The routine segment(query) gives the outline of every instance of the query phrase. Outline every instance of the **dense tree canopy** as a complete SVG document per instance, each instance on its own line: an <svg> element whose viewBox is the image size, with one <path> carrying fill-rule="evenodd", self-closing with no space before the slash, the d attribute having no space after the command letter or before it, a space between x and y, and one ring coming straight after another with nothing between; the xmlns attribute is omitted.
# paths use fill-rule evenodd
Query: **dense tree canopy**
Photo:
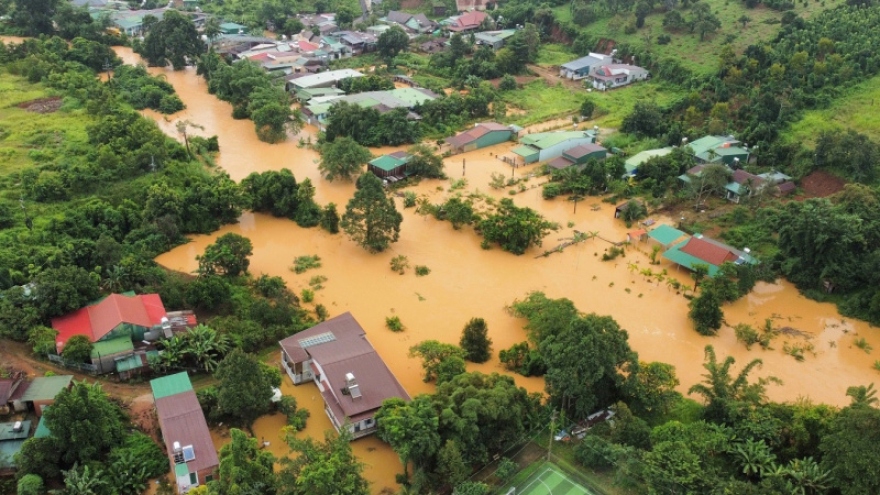
<svg viewBox="0 0 880 495"><path fill-rule="evenodd" d="M239 421L248 428L260 416L268 412L271 404L270 400L273 394L272 387L281 385L272 383L272 377L256 359L246 354L239 349L235 349L218 365L215 375L219 382L217 388L217 406L222 414Z"/></svg>
<svg viewBox="0 0 880 495"><path fill-rule="evenodd" d="M392 243L398 240L401 224L403 217L397 210L392 199L386 196L381 180L373 174L368 173L361 176L358 182L358 188L354 196L348 203L340 223L341 229L357 244L371 252L382 252Z"/></svg>
<svg viewBox="0 0 880 495"><path fill-rule="evenodd" d="M141 52L143 56L152 66L164 66L170 62L175 70L179 70L195 60L204 50L204 46L192 21L189 17L174 10L167 10L161 19L150 27L144 40Z"/></svg>
<svg viewBox="0 0 880 495"><path fill-rule="evenodd" d="M320 146L321 160L318 167L324 177L328 180L340 179L350 181L358 177L362 172L365 165L373 157L368 149L360 145L354 140L346 136L341 136L332 141L324 143Z"/></svg>

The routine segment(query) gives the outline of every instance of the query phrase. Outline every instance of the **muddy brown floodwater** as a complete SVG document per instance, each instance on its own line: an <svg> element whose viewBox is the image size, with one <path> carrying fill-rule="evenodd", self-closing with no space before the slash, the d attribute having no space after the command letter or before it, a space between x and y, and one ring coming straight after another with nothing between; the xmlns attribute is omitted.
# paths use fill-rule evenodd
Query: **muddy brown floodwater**
<svg viewBox="0 0 880 495"><path fill-rule="evenodd" d="M248 237L255 247L249 270L256 275L264 273L283 277L294 291L301 291L315 274L328 278L314 300L325 305L333 316L350 310L366 330L373 345L412 396L434 388L422 382L420 364L407 356L408 347L428 338L457 344L463 326L472 316L486 319L496 352L526 338L520 321L510 316L504 307L536 289L552 297L570 297L581 311L612 315L630 334L630 343L642 360L674 363L681 381L680 391L701 380L704 346L713 344L719 356L734 355L740 366L752 358L763 358L764 366L754 376L774 375L785 385L769 387L769 397L780 402L803 398L836 405L846 405L845 388L877 379L870 365L877 358L854 345L855 338L863 338L880 351L878 332L864 323L842 318L833 305L806 300L790 283L759 284L750 295L724 307L727 324L716 338L700 337L687 319L687 300L666 285L639 274L643 269L664 270L686 284L693 284L688 275L665 260L658 266L650 266L645 243L628 249L627 256L607 263L599 260L611 241L624 241L627 229L613 218L613 208L592 197L576 205L563 200L545 201L541 197L538 177L524 182L524 192L517 187L493 190L488 186L492 172L524 178L535 167L512 169L497 157L508 153L512 145L506 144L445 159L447 172L453 180L461 178L465 164L466 191L478 191L496 198L512 197L518 205L532 207L564 228L547 236L544 247L517 257L496 249L481 250L479 237L470 229L455 231L449 223L421 217L396 200L404 216L400 239L386 253L370 255L342 235L330 235L319 229L301 229L291 221L245 212L239 222L213 234L192 237L191 242L158 257L156 261L169 268L190 272L196 269L195 257L218 236L231 231ZM204 127L203 135L218 135L221 153L218 163L237 181L254 172L290 168L299 180L310 177L317 189L316 200L321 203L335 202L342 209L355 190L353 184L324 181L317 172L315 152L298 147L296 136L274 146L257 141L251 121L233 121L230 106L207 93L204 81L191 68L179 72L153 68L150 72L166 76L188 108L170 118L147 112L173 138L175 121L186 118ZM354 442L355 453L367 464L366 474L375 492L394 485L394 474L402 470L394 452L373 437ZM774 350L746 349L735 341L732 326L741 322L760 326L771 317L775 327L795 329L774 341ZM311 384L296 387L285 382L284 393L294 395L312 414L306 434L318 437L331 425L322 410L320 396ZM278 434L284 422L280 416L263 418L256 423L256 434L270 443L270 449L279 456L287 452ZM451 181L426 180L411 189L437 203L450 194ZM389 259L400 254L407 256L411 265L426 265L432 270L428 276L399 275L389 270ZM598 237L546 257L535 257L573 235L573 230L600 233ZM298 275L289 270L295 256L320 254L323 267ZM801 363L782 352L785 341L814 347ZM397 315L407 329L395 334L385 328L385 317ZM543 391L543 380L515 377L517 383L531 391ZM505 372L496 359L483 365L468 365L469 370ZM138 57L122 47L116 51L127 63L138 63ZM315 129L307 128L300 134L315 139Z"/></svg>

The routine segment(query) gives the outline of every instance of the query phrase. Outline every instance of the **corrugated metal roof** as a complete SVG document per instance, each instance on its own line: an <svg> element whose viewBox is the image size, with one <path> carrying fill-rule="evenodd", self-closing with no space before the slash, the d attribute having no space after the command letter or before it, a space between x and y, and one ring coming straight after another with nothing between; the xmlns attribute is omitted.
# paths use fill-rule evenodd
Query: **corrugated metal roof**
<svg viewBox="0 0 880 495"><path fill-rule="evenodd" d="M161 323L161 319L166 313L164 306L158 294L148 294L131 297L119 294L112 294L96 304L91 305L64 316L52 320L52 327L59 332L56 338L56 344L59 351L70 337L77 335L87 336L92 342L97 342L120 324L127 323L148 328Z"/></svg>
<svg viewBox="0 0 880 495"><path fill-rule="evenodd" d="M530 146L525 145L521 145L512 149L511 152L520 156L527 158L536 155L540 151Z"/></svg>
<svg viewBox="0 0 880 495"><path fill-rule="evenodd" d="M385 171L390 171L403 165L407 163L408 160L406 160L388 155L384 155L369 162L370 165Z"/></svg>
<svg viewBox="0 0 880 495"><path fill-rule="evenodd" d="M134 347L130 336L124 336L116 338L97 342L93 344L91 356L93 359L114 354L133 351Z"/></svg>
<svg viewBox="0 0 880 495"><path fill-rule="evenodd" d="M573 158L578 159L589 154L600 151L607 152L607 149L598 144L592 143L585 143L572 148L564 152L564 154Z"/></svg>
<svg viewBox="0 0 880 495"><path fill-rule="evenodd" d="M561 143L565 141L593 137L586 131L558 131L552 132L537 133L524 136L520 139L520 143L529 145L539 149L546 149Z"/></svg>
<svg viewBox="0 0 880 495"><path fill-rule="evenodd" d="M684 236L685 233L668 225L660 225L649 232L648 233L649 237L665 246L670 244Z"/></svg>
<svg viewBox="0 0 880 495"><path fill-rule="evenodd" d="M15 422L4 423L0 423L0 441L17 440L27 439L30 434L30 429L32 422L27 420L21 422L21 431L14 431Z"/></svg>
<svg viewBox="0 0 880 495"><path fill-rule="evenodd" d="M27 390L20 399L25 402L51 400L55 398L61 391L70 386L73 376L71 375L57 375L59 376L41 377L34 378Z"/></svg>
<svg viewBox="0 0 880 495"><path fill-rule="evenodd" d="M153 395L156 400L193 390L190 380L186 372L181 372L176 374L170 375L152 380L150 383Z"/></svg>
<svg viewBox="0 0 880 495"><path fill-rule="evenodd" d="M719 266L725 262L732 262L737 260L738 256L730 250L732 248L725 248L720 245L708 242L702 238L692 237L679 248L682 252L686 253L712 265Z"/></svg>
<svg viewBox="0 0 880 495"><path fill-rule="evenodd" d="M170 463L177 469L174 459L174 443L178 442L182 448L192 445L195 455L195 459L185 463L187 472L195 472L205 469L216 468L219 464L216 450L200 405L194 391L190 390L174 395L156 399L156 409L163 438Z"/></svg>
<svg viewBox="0 0 880 495"><path fill-rule="evenodd" d="M51 436L51 432L46 424L45 418L45 414L41 416L36 430L34 434L34 438L45 438ZM47 406L43 412L49 409L52 406Z"/></svg>

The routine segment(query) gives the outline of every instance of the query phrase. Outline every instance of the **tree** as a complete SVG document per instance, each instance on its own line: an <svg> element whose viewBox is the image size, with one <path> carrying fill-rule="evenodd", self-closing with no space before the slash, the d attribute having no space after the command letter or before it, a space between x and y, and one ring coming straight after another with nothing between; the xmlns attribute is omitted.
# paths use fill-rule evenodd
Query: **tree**
<svg viewBox="0 0 880 495"><path fill-rule="evenodd" d="M503 250L519 255L523 254L529 247L542 245L542 239L550 230L554 230L557 226L553 223L546 221L540 214L528 207L517 207L510 198L502 198L495 212L479 223L479 229L487 242L499 244Z"/></svg>
<svg viewBox="0 0 880 495"><path fill-rule="evenodd" d="M52 34L54 30L52 19L56 10L61 4L61 0L17 0L15 9L12 14L12 23L23 28L25 34L29 36L37 36L41 34Z"/></svg>
<svg viewBox="0 0 880 495"><path fill-rule="evenodd" d="M337 179L350 181L358 177L363 170L364 165L372 159L372 155L369 150L347 136L341 136L332 141L322 144L319 149L321 156L321 160L318 167L324 178L330 181Z"/></svg>
<svg viewBox="0 0 880 495"><path fill-rule="evenodd" d="M239 420L241 424L249 428L256 419L270 410L271 404L270 400L273 395L271 377L260 363L256 359L239 349L235 349L231 352L220 362L214 375L219 382L217 386L217 398L219 412L223 415Z"/></svg>
<svg viewBox="0 0 880 495"><path fill-rule="evenodd" d="M66 343L63 350L63 356L66 361L73 363L91 363L91 354L93 345L87 336L80 335L74 335Z"/></svg>
<svg viewBox="0 0 880 495"><path fill-rule="evenodd" d="M219 450L219 478L209 483L211 493L219 495L235 495L247 493L274 493L274 467L275 457L269 452L261 449L255 438L247 436L243 431L234 428L230 430L230 441Z"/></svg>
<svg viewBox="0 0 880 495"><path fill-rule="evenodd" d="M737 21L742 24L742 28L744 29L747 25L748 23L752 21L752 20L748 15L744 14L738 18Z"/></svg>
<svg viewBox="0 0 880 495"><path fill-rule="evenodd" d="M279 473L277 495L369 495L369 484L362 476L364 466L353 454L350 441L351 437L346 425L339 434L329 431L325 432L324 442L320 443L309 437L301 439L296 437L289 431L284 435L293 455L281 459L282 468Z"/></svg>
<svg viewBox="0 0 880 495"><path fill-rule="evenodd" d="M621 131L643 137L658 137L663 134L666 130L665 120L659 107L654 102L638 101L634 106L632 112L624 117L621 127Z"/></svg>
<svg viewBox="0 0 880 495"><path fill-rule="evenodd" d="M208 40L211 45L222 33L220 18L216 16L210 16L206 22L204 29L204 33Z"/></svg>
<svg viewBox="0 0 880 495"><path fill-rule="evenodd" d="M702 3L697 3L692 8L692 17L690 22L691 28L691 32L695 32L699 33L700 41L704 40L707 34L713 33L721 27L721 21L712 13L711 8L708 4Z"/></svg>
<svg viewBox="0 0 880 495"><path fill-rule="evenodd" d="M377 435L380 439L389 444L398 455L404 468L404 476L408 477L408 466L411 461L417 470L430 468L434 458L441 445L441 439L438 431L439 425L439 419L428 396L420 395L408 403L400 398L387 399L376 414L375 419L377 423Z"/></svg>
<svg viewBox="0 0 880 495"><path fill-rule="evenodd" d="M69 465L79 462L84 463L102 459L113 448L122 442L124 435L123 413L119 406L112 402L98 383L90 384L84 382L75 382L71 388L62 390L55 398L54 404L43 412L43 419L51 432L52 438L57 440L57 445L63 463Z"/></svg>
<svg viewBox="0 0 880 495"><path fill-rule="evenodd" d="M190 148L188 131L190 127L191 128L204 130L204 127L200 125L194 123L189 120L178 120L175 125L177 132L183 137L186 149L188 154L192 157L192 152Z"/></svg>
<svg viewBox="0 0 880 495"><path fill-rule="evenodd" d="M591 118L595 109L595 104L592 99L587 98L581 103L580 110L580 114L582 118L587 119Z"/></svg>
<svg viewBox="0 0 880 495"><path fill-rule="evenodd" d="M175 70L183 69L189 60L193 60L204 51L204 46L194 25L190 18L174 10L164 12L163 18L150 28L144 40L142 55L152 66L166 66L169 60Z"/></svg>
<svg viewBox="0 0 880 495"><path fill-rule="evenodd" d="M358 181L358 189L353 197L348 203L340 223L341 229L355 242L362 247L373 253L384 251L390 244L398 240L403 217L396 209L394 201L386 196L381 180L373 174L364 174Z"/></svg>
<svg viewBox="0 0 880 495"><path fill-rule="evenodd" d="M335 203L331 202L324 207L321 212L321 216L319 224L323 229L332 234L335 234L339 232L339 226L340 220Z"/></svg>
<svg viewBox="0 0 880 495"><path fill-rule="evenodd" d="M873 382L867 386L852 386L847 388L846 393L847 396L851 397L851 407L876 407L880 401L876 396L876 391Z"/></svg>
<svg viewBox="0 0 880 495"><path fill-rule="evenodd" d="M73 468L64 472L65 495L101 495L108 483L104 476L104 471L100 469L90 469L90 465L81 465L74 464Z"/></svg>
<svg viewBox="0 0 880 495"><path fill-rule="evenodd" d="M466 325L463 330L460 342L460 346L465 352L464 358L475 363L482 363L488 361L491 357L491 346L492 342L488 335L488 329L485 321L481 318L472 318Z"/></svg>
<svg viewBox="0 0 880 495"><path fill-rule="evenodd" d="M42 478L34 474L28 474L23 476L18 480L17 487L17 495L42 495L44 492L44 484Z"/></svg>
<svg viewBox="0 0 880 495"><path fill-rule="evenodd" d="M444 165L441 157L435 154L430 148L423 144L419 144L410 148L407 152L410 158L407 164L407 171L419 176L429 178L446 178L443 169Z"/></svg>
<svg viewBox="0 0 880 495"><path fill-rule="evenodd" d="M682 396L675 389L680 383L673 365L659 362L639 362L638 370L631 375L626 385L626 392L630 398L629 405L638 416L647 417L653 415L665 415Z"/></svg>
<svg viewBox="0 0 880 495"><path fill-rule="evenodd" d="M466 481L459 484L454 488L453 495L487 495L489 492L489 487L485 483L472 481Z"/></svg>
<svg viewBox="0 0 880 495"><path fill-rule="evenodd" d="M50 479L57 478L61 472L59 467L61 460L61 452L54 437L45 437L39 438L31 437L24 442L19 452L15 454L14 460L17 467L19 475L23 476L28 474L32 474L38 476L43 479Z"/></svg>
<svg viewBox="0 0 880 495"><path fill-rule="evenodd" d="M688 174L687 189L688 195L694 199L695 208L700 208L703 203L708 196L713 194L717 194L724 190L724 186L729 183L731 172L725 165L719 164L709 164L703 168L696 174Z"/></svg>
<svg viewBox="0 0 880 495"><path fill-rule="evenodd" d="M438 453L438 473L442 479L451 485L456 486L465 481L471 473L471 469L465 461L459 448L454 440L448 439Z"/></svg>
<svg viewBox="0 0 880 495"><path fill-rule="evenodd" d="M407 50L409 43L409 38L405 31L398 26L394 26L383 32L379 37L377 43L377 48L379 53L383 58L388 66L392 66L395 57L402 51Z"/></svg>
<svg viewBox="0 0 880 495"><path fill-rule="evenodd" d="M465 351L457 346L440 342L435 340L426 340L410 348L409 353L410 357L420 357L422 360L422 365L425 371L424 381L428 382L437 378L438 374L438 369L442 362L450 358L455 357L463 359L465 355Z"/></svg>
<svg viewBox="0 0 880 495"><path fill-rule="evenodd" d="M40 273L34 280L35 290L35 298L39 311L44 318L49 318L66 314L72 311L79 309L100 296L100 276L77 266L66 265L56 268L49 268Z"/></svg>
<svg viewBox="0 0 880 495"><path fill-rule="evenodd" d="M830 471L832 480L842 495L851 495L873 493L880 493L880 473L876 468L880 455L877 446L880 441L880 409L864 405L844 407L831 423L830 431L821 438L820 449L823 454L821 463L821 467Z"/></svg>
<svg viewBox="0 0 880 495"><path fill-rule="evenodd" d="M735 360L732 356L728 356L723 363L718 363L713 346L706 346L705 350L706 362L703 366L707 372L702 383L696 384L689 388L688 393L701 395L708 404L703 415L708 419L721 423L729 422L735 406L739 403L755 405L759 404L766 399L765 393L767 383L781 383L778 379L771 377L764 379L760 379L755 383L749 383L748 376L753 369L761 366L763 360L755 359L749 362L739 373L736 377L731 376L731 367L735 364Z"/></svg>
<svg viewBox="0 0 880 495"><path fill-rule="evenodd" d="M206 247L204 254L196 257L199 263L198 273L203 276L209 276L217 274L234 277L247 273L250 261L248 257L253 254L253 247L251 241L247 238L234 233L228 233L221 236L212 244Z"/></svg>
<svg viewBox="0 0 880 495"><path fill-rule="evenodd" d="M437 211L436 215L450 221L454 229L458 230L464 225L469 225L474 223L478 218L474 210L473 202L470 198L464 199L457 195L451 197L444 202Z"/></svg>
<svg viewBox="0 0 880 495"><path fill-rule="evenodd" d="M724 315L721 306L721 302L717 294L714 290L704 290L701 294L692 300L689 304L690 310L688 314L694 324L696 331L702 335L711 336L715 335L722 324Z"/></svg>

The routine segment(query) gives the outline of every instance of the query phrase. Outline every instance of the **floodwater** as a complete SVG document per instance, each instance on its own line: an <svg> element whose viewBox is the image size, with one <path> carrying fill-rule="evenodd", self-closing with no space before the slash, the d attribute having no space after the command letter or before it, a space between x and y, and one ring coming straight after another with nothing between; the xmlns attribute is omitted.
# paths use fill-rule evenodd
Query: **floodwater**
<svg viewBox="0 0 880 495"><path fill-rule="evenodd" d="M853 345L858 337L880 351L878 332L864 323L842 318L833 305L806 300L790 283L759 284L750 295L723 308L727 324L715 339L697 335L687 317L687 300L665 284L641 273L647 268L692 285L689 276L664 260L658 265L649 265L647 244L631 246L624 257L603 263L600 256L612 243L625 240L627 228L613 218L613 207L592 197L576 204L560 199L545 202L541 197L538 177L496 191L489 187L491 173L525 179L534 167L512 168L497 157L509 155L510 143L445 159L446 170L451 179L467 179L461 191L482 193L496 198L511 197L518 205L532 207L562 227L545 238L543 248L533 249L522 256L480 248L480 239L469 227L456 232L449 223L419 216L396 200L404 216L400 239L385 253L371 255L341 235L330 235L319 229L302 229L289 220L245 212L239 222L210 235L192 236L192 241L156 258L165 267L190 272L196 269L195 257L218 236L231 231L248 237L255 247L249 271L284 277L291 289L300 292L316 274L327 278L314 301L327 307L332 317L350 310L367 332L368 338L411 395L432 391L433 385L422 383L420 363L406 355L410 346L428 338L456 344L465 323L474 316L486 319L496 352L526 338L522 323L504 310L512 301L538 289L551 297L570 297L581 311L612 315L630 334L630 343L642 360L675 364L683 392L701 379L704 346L712 344L720 358L733 354L740 366L757 357L765 362L752 376L778 376L785 385L769 387L769 397L780 402L807 397L814 401L844 406L847 386L868 384L878 376L870 367L877 357ZM177 138L173 123L183 118L205 127L199 134L219 136L221 155L217 163L237 181L254 172L290 168L299 181L308 176L317 188L316 199L321 205L333 201L342 209L355 190L352 183L328 182L317 174L317 153L297 145L298 137L315 139L315 129L307 128L283 144L271 145L257 141L251 121L233 121L230 106L208 94L203 80L191 68L181 71L150 69L172 83L188 109L170 118L146 111L166 133ZM355 452L368 466L366 474L377 494L383 487L395 487L394 476L402 467L391 450L373 437L353 442ZM766 318L791 331L774 341L774 350L746 349L734 339L732 326L742 322L761 328ZM294 395L312 414L305 434L319 437L330 426L316 389L310 384L295 387L285 382L284 393ZM269 416L256 422L257 436L270 442L269 448L278 455L287 452L278 435L284 419ZM450 181L426 180L411 189L437 203L452 193ZM396 255L407 255L410 265L428 265L431 274L417 278L411 269L403 276L389 270L389 261ZM598 237L545 257L539 255L574 235L573 230L598 233ZM323 267L298 275L289 270L296 256L319 254ZM785 342L812 346L801 363L783 352ZM385 328L385 317L397 315L407 329L395 334ZM515 377L517 383L531 391L542 391L542 379ZM468 370L504 372L496 359L481 365L468 364ZM139 60L126 48L116 51L129 64Z"/></svg>

